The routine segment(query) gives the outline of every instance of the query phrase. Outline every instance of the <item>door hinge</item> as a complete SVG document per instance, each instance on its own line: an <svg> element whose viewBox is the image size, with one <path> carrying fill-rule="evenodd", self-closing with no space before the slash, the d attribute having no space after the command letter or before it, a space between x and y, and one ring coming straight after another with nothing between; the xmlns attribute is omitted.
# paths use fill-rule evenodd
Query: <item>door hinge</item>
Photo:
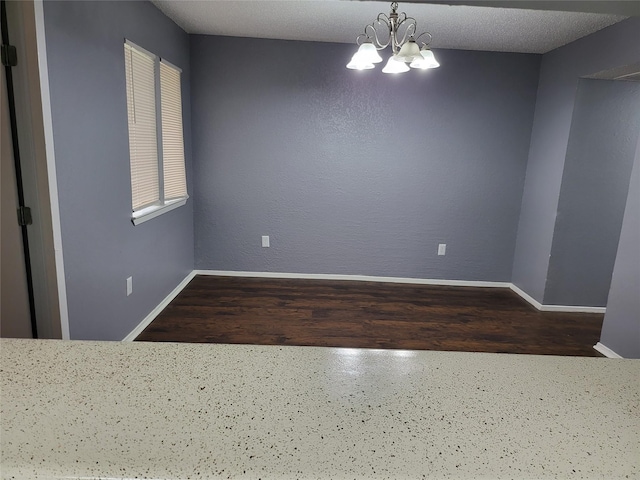
<svg viewBox="0 0 640 480"><path fill-rule="evenodd" d="M32 225L32 217L31 210L30 208L25 206L20 206L17 211L18 215L18 222L20 226Z"/></svg>
<svg viewBox="0 0 640 480"><path fill-rule="evenodd" d="M17 65L17 54L16 47L12 45L1 45L1 55L2 65L12 67Z"/></svg>

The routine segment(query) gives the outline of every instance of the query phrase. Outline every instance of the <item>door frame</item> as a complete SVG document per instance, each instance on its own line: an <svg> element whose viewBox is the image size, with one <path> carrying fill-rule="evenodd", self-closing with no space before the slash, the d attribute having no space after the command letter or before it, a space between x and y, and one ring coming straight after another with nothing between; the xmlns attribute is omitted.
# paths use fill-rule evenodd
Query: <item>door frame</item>
<svg viewBox="0 0 640 480"><path fill-rule="evenodd" d="M23 183L27 204L33 211L33 224L29 226L29 242L32 255L32 273L35 297L35 306L39 338L70 338L59 207L47 60L43 0L32 0L19 2L7 2L7 14L11 22L10 40L18 52L18 65L12 68L15 86L16 114L18 118L18 134L22 155Z"/></svg>

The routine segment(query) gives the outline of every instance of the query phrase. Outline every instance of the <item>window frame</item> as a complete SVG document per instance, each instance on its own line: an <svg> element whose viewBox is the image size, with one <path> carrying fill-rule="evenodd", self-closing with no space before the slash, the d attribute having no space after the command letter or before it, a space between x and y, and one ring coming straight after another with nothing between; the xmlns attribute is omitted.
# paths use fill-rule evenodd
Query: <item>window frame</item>
<svg viewBox="0 0 640 480"><path fill-rule="evenodd" d="M156 158L158 167L157 180L159 199L154 203L140 207L135 211L132 206L131 220L134 225L138 225L186 204L188 197L186 170L186 159L184 153L184 129L182 105L182 69L131 41L125 38L124 44L153 59L154 67L154 86L156 138ZM180 73L180 126L182 130L182 154L184 165L185 196L165 200L163 144L162 121L162 98L160 68L160 62ZM125 66L125 89L129 90L129 80ZM131 148L131 139L129 129L129 122L127 119L127 126L129 149ZM130 182L132 189L131 200L133 204L133 177L130 172ZM131 150L129 150L129 160L131 169ZM127 115L129 111L127 106Z"/></svg>

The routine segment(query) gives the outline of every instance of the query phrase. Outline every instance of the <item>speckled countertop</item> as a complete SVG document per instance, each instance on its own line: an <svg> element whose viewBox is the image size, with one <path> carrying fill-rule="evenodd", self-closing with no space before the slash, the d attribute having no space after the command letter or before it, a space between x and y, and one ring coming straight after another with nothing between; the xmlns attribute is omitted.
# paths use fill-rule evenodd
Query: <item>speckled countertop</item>
<svg viewBox="0 0 640 480"><path fill-rule="evenodd" d="M421 478L604 478L640 478L640 362L632 360L470 353L226 345L77 342L22 340L1 340L1 478L145 478L162 479L223 478L257 479L366 478L414 479Z"/></svg>

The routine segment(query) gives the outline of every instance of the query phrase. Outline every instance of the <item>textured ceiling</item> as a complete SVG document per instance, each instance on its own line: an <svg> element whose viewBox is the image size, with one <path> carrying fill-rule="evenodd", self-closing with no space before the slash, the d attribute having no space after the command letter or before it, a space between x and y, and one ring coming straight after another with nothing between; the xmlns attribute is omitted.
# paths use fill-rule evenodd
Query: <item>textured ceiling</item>
<svg viewBox="0 0 640 480"><path fill-rule="evenodd" d="M210 0L206 1L178 0L152 0L163 12L189 33L247 37L351 43L367 24L373 22L379 12L390 13L389 3L373 1L307 0L248 0L240 1ZM545 53L622 20L625 16L600 14L470 6L415 3L401 3L399 11L404 11L418 21L418 32L429 31L433 36L432 47L439 48L536 53Z"/></svg>

